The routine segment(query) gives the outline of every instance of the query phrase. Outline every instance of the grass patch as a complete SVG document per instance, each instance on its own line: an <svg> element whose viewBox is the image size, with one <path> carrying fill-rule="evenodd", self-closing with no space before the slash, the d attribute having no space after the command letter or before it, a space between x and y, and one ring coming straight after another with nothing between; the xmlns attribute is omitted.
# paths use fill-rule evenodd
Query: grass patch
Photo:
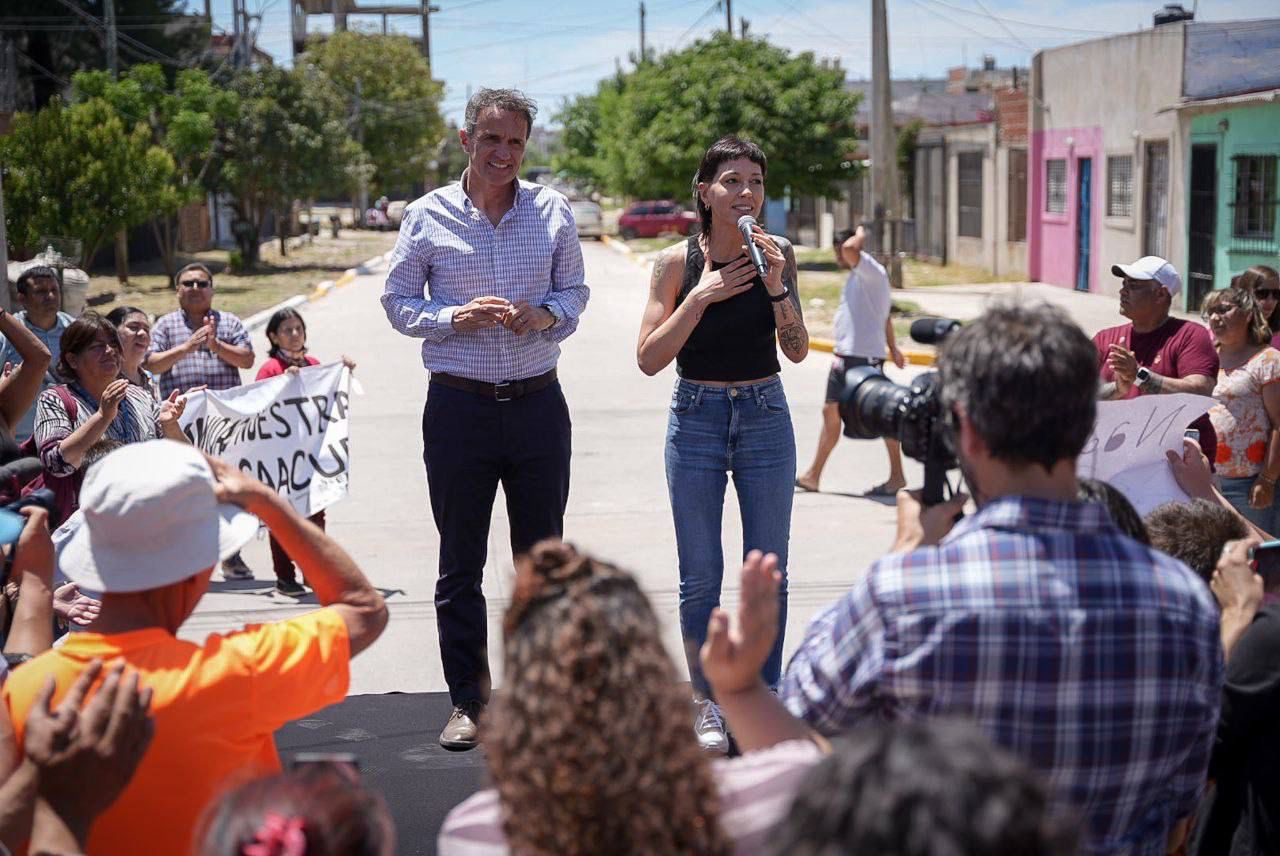
<svg viewBox="0 0 1280 856"><path fill-rule="evenodd" d="M622 242L633 252L640 255L656 252L674 244L682 238L674 233L669 235L653 238L636 238ZM621 241L620 237L615 239Z"/></svg>
<svg viewBox="0 0 1280 856"><path fill-rule="evenodd" d="M997 277L980 268L954 264L940 265L907 257L903 262L903 273L904 287L910 288L965 284L977 284L1009 281L1009 277ZM827 249L805 248L796 251L797 264L800 270L818 273L839 273L840 269L834 259L833 251Z"/></svg>
<svg viewBox="0 0 1280 856"><path fill-rule="evenodd" d="M225 250L213 250L191 254L179 254L178 267L197 260L208 265L215 275L215 307L244 318L298 294L309 293L318 282L337 278L347 269L394 247L396 232L372 232L344 230L336 240L327 236L315 238L311 244L293 245L302 239L290 239L289 256L280 256L278 240L264 246L258 271L234 274L227 271L229 253ZM90 276L89 294L94 309L105 314L117 305L133 305L157 316L177 309L176 293L158 260L131 265L129 289L123 291L112 271L99 271Z"/></svg>

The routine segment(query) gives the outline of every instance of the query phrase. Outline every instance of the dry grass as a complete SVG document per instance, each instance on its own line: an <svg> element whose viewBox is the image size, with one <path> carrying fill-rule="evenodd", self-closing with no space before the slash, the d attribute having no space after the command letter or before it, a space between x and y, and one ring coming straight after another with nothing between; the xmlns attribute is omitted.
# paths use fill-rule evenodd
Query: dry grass
<svg viewBox="0 0 1280 856"><path fill-rule="evenodd" d="M178 266L197 261L207 264L215 275L216 291L215 306L244 318L295 295L309 292L319 281L336 279L347 269L388 250L394 245L397 233L344 230L336 240L326 235L314 239L310 245L300 243L302 239L289 239L288 257L280 256L278 240L263 246L261 263L256 271L239 274L227 273L229 251L217 250L179 255ZM104 314L117 305L133 305L157 316L177 308L176 296L170 282L157 259L132 266L128 290L122 291L112 271L97 271L91 276L89 294L93 307Z"/></svg>

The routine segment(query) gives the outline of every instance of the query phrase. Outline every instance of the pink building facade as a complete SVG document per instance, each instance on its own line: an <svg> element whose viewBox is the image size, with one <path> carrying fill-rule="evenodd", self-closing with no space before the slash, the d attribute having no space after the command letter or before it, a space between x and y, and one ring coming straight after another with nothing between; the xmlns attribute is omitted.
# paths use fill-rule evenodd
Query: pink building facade
<svg viewBox="0 0 1280 856"><path fill-rule="evenodd" d="M1034 131L1030 140L1030 162L1035 166L1029 177L1028 226L1028 267L1031 280L1093 291L1099 280L1099 238L1102 218L1094 215L1100 210L1102 196L1100 159L1104 153L1102 128L1096 126ZM1055 198L1051 204L1048 198L1052 180Z"/></svg>

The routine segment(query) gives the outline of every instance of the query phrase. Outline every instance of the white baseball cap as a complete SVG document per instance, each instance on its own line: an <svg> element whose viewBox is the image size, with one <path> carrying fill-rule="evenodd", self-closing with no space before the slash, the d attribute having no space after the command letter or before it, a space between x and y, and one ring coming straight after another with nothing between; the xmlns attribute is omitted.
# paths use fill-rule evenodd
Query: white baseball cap
<svg viewBox="0 0 1280 856"><path fill-rule="evenodd" d="M136 592L160 588L189 578L239 550L256 533L259 519L237 506L216 501L213 474L207 462L193 446L164 439L127 445L108 454L89 470L80 492L80 522L67 535L58 554L58 568L67 579L93 591L109 593Z"/></svg>
<svg viewBox="0 0 1280 856"><path fill-rule="evenodd" d="M1178 295L1182 286L1182 281L1175 267L1165 259L1155 256L1145 256L1130 264L1124 265L1113 265L1111 271L1114 276L1138 280L1155 280L1168 291L1171 296Z"/></svg>

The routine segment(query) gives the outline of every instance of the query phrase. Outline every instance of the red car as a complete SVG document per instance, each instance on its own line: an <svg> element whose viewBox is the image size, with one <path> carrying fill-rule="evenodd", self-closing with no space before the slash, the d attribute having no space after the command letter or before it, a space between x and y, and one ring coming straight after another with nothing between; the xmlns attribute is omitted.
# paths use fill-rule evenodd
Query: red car
<svg viewBox="0 0 1280 856"><path fill-rule="evenodd" d="M684 235L694 234L699 228L699 218L695 213L684 210L675 202L667 200L637 202L626 209L619 219L618 226L620 236L625 240L638 237L650 238L669 233Z"/></svg>

